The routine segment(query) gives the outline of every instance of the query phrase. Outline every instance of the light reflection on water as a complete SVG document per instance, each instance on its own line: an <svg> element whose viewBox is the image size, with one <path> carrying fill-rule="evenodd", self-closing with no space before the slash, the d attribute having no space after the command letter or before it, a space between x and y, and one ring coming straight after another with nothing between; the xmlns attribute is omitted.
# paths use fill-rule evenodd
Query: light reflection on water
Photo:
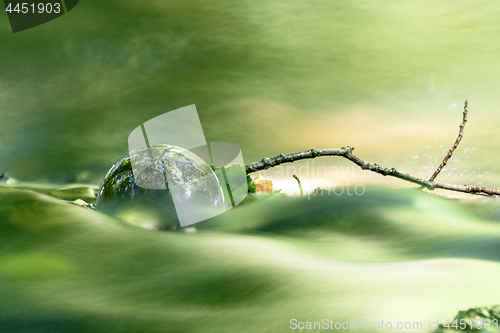
<svg viewBox="0 0 500 333"><path fill-rule="evenodd" d="M465 138L454 152L452 158L447 163L435 181L448 182L459 184L467 184L475 186L498 188L500 187L497 154L491 153L489 149L495 141L491 139L482 139L465 142ZM407 170L411 170L412 174L424 179L428 179L442 162L444 158L448 153L451 147L451 143L449 147L438 146L440 147L427 146L417 152L410 154L403 159L400 168Z"/></svg>

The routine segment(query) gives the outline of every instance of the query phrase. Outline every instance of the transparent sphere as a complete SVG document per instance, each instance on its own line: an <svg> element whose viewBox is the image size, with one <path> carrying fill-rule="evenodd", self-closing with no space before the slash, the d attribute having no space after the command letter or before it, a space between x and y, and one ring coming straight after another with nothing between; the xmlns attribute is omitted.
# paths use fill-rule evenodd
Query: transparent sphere
<svg viewBox="0 0 500 333"><path fill-rule="evenodd" d="M209 165L199 157L186 149L169 145L156 145L149 147L145 147L134 150L114 164L105 177L98 192L97 201L97 210L117 217L131 224L154 229L168 229L173 230L180 226L184 226L199 222L221 213L224 209L224 195L217 177Z"/></svg>

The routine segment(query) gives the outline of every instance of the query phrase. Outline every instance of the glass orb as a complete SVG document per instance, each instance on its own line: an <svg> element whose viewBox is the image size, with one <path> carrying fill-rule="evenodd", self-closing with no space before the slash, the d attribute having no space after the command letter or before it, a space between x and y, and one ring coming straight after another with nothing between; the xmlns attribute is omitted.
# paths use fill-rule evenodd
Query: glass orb
<svg viewBox="0 0 500 333"><path fill-rule="evenodd" d="M153 229L175 230L180 226L185 226L199 222L223 212L224 208L224 195L217 177L209 165L199 157L186 149L169 145L156 145L137 149L122 158L112 166L102 182L98 192L96 208L100 211L117 217L131 224Z"/></svg>

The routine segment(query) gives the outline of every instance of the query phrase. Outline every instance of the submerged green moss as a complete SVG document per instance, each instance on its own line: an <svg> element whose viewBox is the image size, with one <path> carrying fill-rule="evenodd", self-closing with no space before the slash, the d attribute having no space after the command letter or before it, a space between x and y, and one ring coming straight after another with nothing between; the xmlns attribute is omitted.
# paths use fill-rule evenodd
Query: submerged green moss
<svg viewBox="0 0 500 333"><path fill-rule="evenodd" d="M436 332L453 332L457 331L464 332L486 332L497 331L500 326L500 305L496 305L489 307L484 307L472 308L468 310L459 312L454 319L449 321L448 323L440 324ZM466 324L466 328L461 330L460 326L461 321Z"/></svg>

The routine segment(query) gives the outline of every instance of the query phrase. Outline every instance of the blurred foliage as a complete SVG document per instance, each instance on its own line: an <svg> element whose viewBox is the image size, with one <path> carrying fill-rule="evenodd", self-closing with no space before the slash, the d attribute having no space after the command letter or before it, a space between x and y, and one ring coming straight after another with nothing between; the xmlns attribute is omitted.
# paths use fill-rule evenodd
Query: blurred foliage
<svg viewBox="0 0 500 333"><path fill-rule="evenodd" d="M127 137L134 128L158 115L196 103L207 140L233 142L239 145L249 163L263 157L315 148L355 146L363 158L379 157L375 162L399 168L403 158L408 157L404 170L413 171L438 165L455 137L463 102L467 97L470 101L470 119L462 145L452 164L467 172L467 184L470 180L494 182L500 171L492 169L498 162L499 143L497 129L500 82L499 52L500 3L485 0L397 2L390 0L365 0L353 2L320 0L310 2L269 0L258 6L251 0L209 2L198 0L184 2L179 0L140 2L129 0L85 0L67 15L36 28L12 34L6 14L0 16L0 92L0 171L19 179L63 183L98 183L112 164L128 152ZM456 170L450 177L459 177Z"/></svg>
<svg viewBox="0 0 500 333"><path fill-rule="evenodd" d="M218 168L211 165L212 169L215 171L219 170L224 169L225 174L225 178L227 177L233 197L240 197L245 195L246 192L251 193L255 192L255 186L249 175L247 175L245 170L245 166L237 163L235 163L223 168Z"/></svg>
<svg viewBox="0 0 500 333"><path fill-rule="evenodd" d="M247 175L246 178L247 178L247 182L248 192L250 193L254 193L256 191L256 187L250 175Z"/></svg>

